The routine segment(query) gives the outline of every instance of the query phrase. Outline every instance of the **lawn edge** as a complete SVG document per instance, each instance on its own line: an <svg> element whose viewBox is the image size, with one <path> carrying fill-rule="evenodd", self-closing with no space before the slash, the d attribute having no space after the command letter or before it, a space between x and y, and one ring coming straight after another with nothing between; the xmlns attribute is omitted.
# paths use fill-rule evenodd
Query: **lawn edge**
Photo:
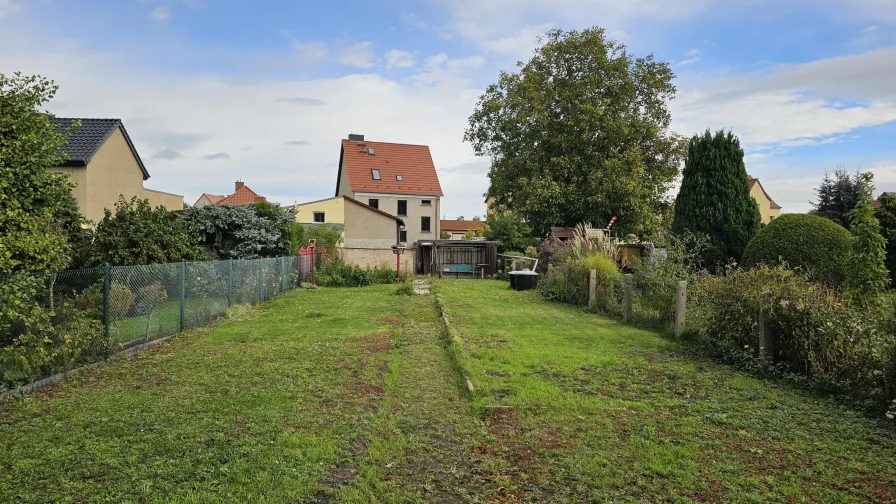
<svg viewBox="0 0 896 504"><path fill-rule="evenodd" d="M471 396L476 395L476 388L471 378L471 374L465 364L464 359L464 342L450 323L447 314L443 298L442 298L437 285L434 285L433 291L434 303L439 316L440 333L445 343L453 364L458 373L465 381L466 389Z"/></svg>

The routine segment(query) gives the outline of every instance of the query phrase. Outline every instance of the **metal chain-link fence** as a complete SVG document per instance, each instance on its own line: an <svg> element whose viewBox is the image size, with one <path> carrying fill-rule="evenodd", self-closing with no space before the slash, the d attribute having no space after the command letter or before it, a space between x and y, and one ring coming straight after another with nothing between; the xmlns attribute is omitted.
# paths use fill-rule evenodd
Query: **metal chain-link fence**
<svg viewBox="0 0 896 504"><path fill-rule="evenodd" d="M233 305L255 305L299 286L310 270L313 256L273 258L105 267L45 274L21 275L0 279L0 391L85 364L102 360L119 351L208 324L220 317Z"/></svg>

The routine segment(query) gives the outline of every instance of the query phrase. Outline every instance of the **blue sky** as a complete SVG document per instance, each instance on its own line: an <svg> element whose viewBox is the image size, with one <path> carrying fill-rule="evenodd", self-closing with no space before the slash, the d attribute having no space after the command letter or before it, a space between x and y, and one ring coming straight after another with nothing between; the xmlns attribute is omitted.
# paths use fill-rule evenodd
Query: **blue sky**
<svg viewBox="0 0 896 504"><path fill-rule="evenodd" d="M538 35L553 27L567 29L601 26L635 53L669 61L677 75L678 96L671 104L674 131L688 136L705 129L731 128L741 139L747 152L747 168L786 211L804 212L824 171L841 167L874 171L879 192L896 188L896 0L447 0L405 0L320 2L275 0L0 0L0 72L39 73L56 80L61 90L49 109L61 116L122 117L152 176L147 187L182 194L192 203L202 192L227 193L240 178L256 191L284 204L327 197L334 194L340 139L353 131L373 140L430 145L445 193L443 208L448 218L483 214L488 160L475 157L462 138L467 119L484 87L533 51Z"/></svg>

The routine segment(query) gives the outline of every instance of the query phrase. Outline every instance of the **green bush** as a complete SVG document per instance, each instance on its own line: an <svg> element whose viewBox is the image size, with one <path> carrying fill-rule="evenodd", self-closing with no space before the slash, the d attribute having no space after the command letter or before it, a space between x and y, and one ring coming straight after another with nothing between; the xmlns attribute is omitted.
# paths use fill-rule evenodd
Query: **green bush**
<svg viewBox="0 0 896 504"><path fill-rule="evenodd" d="M379 266L372 269L367 269L366 273L371 284L377 285L378 284L392 284L398 282L396 271L390 267L388 263L384 262L379 265ZM407 276L406 272L402 272L402 276L403 278Z"/></svg>
<svg viewBox="0 0 896 504"><path fill-rule="evenodd" d="M807 376L816 384L848 393L852 398L865 401L867 405L883 406L896 396L896 333L894 325L893 303L881 296L873 306L861 306L853 303L848 295L813 281L802 273L784 268L761 266L753 269L731 271L728 275L702 278L689 290L687 318L689 335L707 352L720 356L755 363L759 353L758 322L760 310L765 310L767 325L774 337L772 362L763 364L762 370L787 373L805 380Z"/></svg>
<svg viewBox="0 0 896 504"><path fill-rule="evenodd" d="M764 264L770 266L785 264L789 267L802 270L809 278L820 281L830 286L837 287L844 285L848 277L848 259L851 247L852 236L845 228L823 217L805 214L785 214L765 226L749 243L743 255L743 266L752 267Z"/></svg>
<svg viewBox="0 0 896 504"><path fill-rule="evenodd" d="M370 280L366 271L358 266L346 264L341 258L325 261L321 266L318 272L318 285L326 287L363 287L371 285Z"/></svg>
<svg viewBox="0 0 896 504"><path fill-rule="evenodd" d="M597 270L597 292L595 309L602 312L615 315L620 313L620 307L623 278L621 273L615 263L604 255L597 253L580 258L568 256L557 265L550 265L547 272L539 281L538 288L542 297L550 300L584 306L588 305L588 277L591 270Z"/></svg>
<svg viewBox="0 0 896 504"><path fill-rule="evenodd" d="M133 304L134 298L133 294L127 286L119 283L114 282L110 284L109 299L109 313L111 318L121 318L127 316Z"/></svg>

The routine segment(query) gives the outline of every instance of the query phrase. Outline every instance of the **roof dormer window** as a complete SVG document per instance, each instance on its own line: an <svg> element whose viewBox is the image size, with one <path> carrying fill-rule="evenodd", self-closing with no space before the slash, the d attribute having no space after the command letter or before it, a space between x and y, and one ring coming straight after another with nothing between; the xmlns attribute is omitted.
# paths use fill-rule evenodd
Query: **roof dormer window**
<svg viewBox="0 0 896 504"><path fill-rule="evenodd" d="M380 171L377 169L372 169L371 171L373 180L377 180L377 181L381 180Z"/></svg>

